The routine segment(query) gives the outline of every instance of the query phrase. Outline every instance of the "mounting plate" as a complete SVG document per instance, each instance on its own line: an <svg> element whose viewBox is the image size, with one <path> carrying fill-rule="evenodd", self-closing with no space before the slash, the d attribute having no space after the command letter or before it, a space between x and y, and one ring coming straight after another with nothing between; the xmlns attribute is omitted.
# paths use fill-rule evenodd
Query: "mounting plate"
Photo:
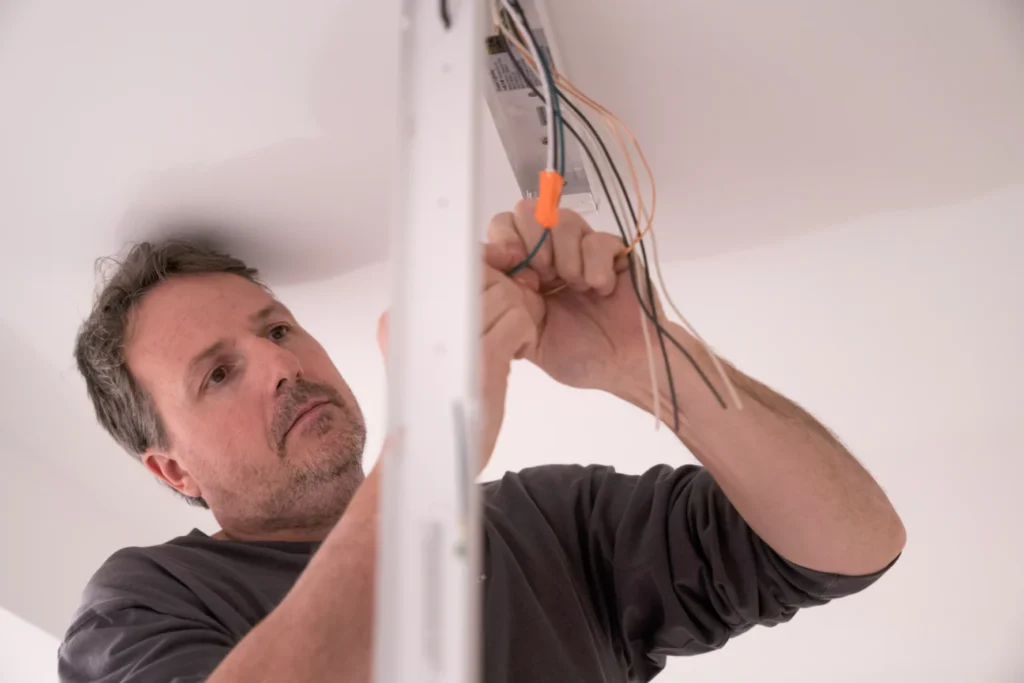
<svg viewBox="0 0 1024 683"><path fill-rule="evenodd" d="M544 103L533 92L512 61L514 49L507 44L496 27L492 26L486 43L488 76L484 87L485 99L523 197L536 197L538 192L539 174L545 168L548 144ZM595 212L597 208L583 152L571 134L565 141L565 178L561 206L582 213ZM548 61L564 74L557 50L553 48L542 2L535 0L519 0L533 29L540 48ZM540 89L540 84L520 61L521 66L534 82L534 86Z"/></svg>

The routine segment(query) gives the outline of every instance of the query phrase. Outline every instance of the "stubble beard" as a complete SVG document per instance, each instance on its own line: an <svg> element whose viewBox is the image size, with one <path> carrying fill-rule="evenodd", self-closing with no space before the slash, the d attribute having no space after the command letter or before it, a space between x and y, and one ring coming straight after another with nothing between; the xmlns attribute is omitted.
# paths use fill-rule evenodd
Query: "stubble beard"
<svg viewBox="0 0 1024 683"><path fill-rule="evenodd" d="M322 412L315 421L305 426L304 435L319 439L312 452L290 457L286 450L281 464L286 468L288 484L274 492L267 501L262 512L263 528L269 531L292 529L317 528L332 524L339 519L365 478L363 467L363 450L365 446L366 430L361 418L353 413L347 404L336 405L333 415L329 409Z"/></svg>
<svg viewBox="0 0 1024 683"><path fill-rule="evenodd" d="M280 471L270 480L256 472L252 472L251 486L248 490L232 492L236 509L244 512L233 515L229 525L235 532L253 538L289 531L303 532L319 532L332 527L342 515L364 479L362 456L366 438L366 430L360 411L343 401L331 401L331 406L303 427L302 442L314 442L305 447L311 451L299 450L298 440L288 448L282 443L278 450Z"/></svg>

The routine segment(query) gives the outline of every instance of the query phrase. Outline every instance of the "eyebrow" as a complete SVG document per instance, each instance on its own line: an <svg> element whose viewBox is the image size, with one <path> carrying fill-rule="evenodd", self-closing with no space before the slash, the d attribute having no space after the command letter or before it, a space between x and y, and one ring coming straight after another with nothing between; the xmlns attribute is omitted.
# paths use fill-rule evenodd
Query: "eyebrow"
<svg viewBox="0 0 1024 683"><path fill-rule="evenodd" d="M192 377L198 368L200 366L209 359L222 353L227 347L229 343L225 340L221 339L212 344L198 354L190 361L187 377Z"/></svg>
<svg viewBox="0 0 1024 683"><path fill-rule="evenodd" d="M250 321L253 326L257 326L265 322L275 313L289 314L288 310L279 302L273 301L249 317Z"/></svg>

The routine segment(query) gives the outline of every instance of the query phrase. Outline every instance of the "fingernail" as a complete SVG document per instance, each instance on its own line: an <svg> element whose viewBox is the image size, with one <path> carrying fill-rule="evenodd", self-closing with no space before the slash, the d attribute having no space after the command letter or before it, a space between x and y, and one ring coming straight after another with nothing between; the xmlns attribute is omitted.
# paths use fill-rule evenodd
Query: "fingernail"
<svg viewBox="0 0 1024 683"><path fill-rule="evenodd" d="M525 288L531 289L533 286L533 279L529 274L520 272L512 277L513 281Z"/></svg>

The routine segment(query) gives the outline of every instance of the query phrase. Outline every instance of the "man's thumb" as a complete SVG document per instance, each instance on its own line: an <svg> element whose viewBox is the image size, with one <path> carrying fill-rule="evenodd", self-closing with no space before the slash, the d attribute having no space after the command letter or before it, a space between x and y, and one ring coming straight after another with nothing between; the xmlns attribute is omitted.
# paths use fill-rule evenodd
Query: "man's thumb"
<svg viewBox="0 0 1024 683"><path fill-rule="evenodd" d="M388 356L389 328L389 311L384 311L381 315L378 321L377 334L377 342L385 363L387 362Z"/></svg>

